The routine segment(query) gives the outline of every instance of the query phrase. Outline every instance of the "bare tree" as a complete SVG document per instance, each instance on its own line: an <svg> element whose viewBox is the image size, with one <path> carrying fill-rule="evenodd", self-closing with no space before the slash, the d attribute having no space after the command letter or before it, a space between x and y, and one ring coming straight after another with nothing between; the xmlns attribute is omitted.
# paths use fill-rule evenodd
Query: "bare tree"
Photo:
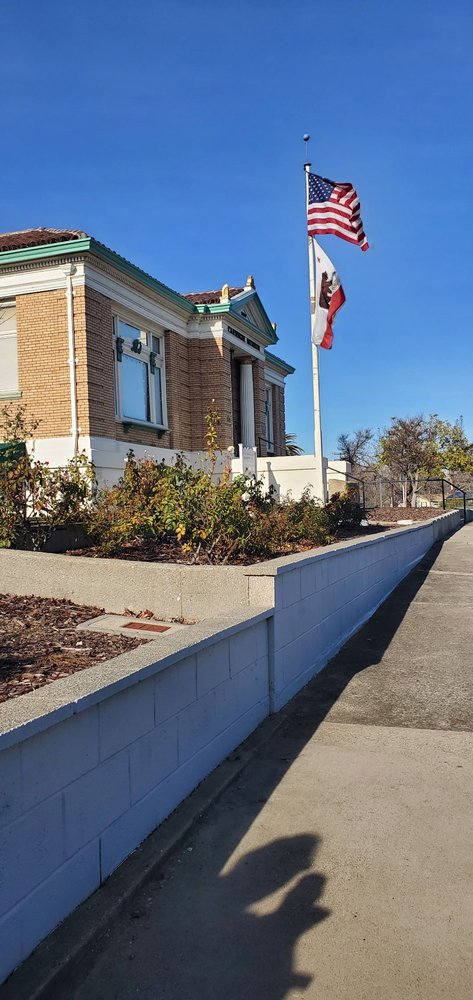
<svg viewBox="0 0 473 1000"><path fill-rule="evenodd" d="M402 491L402 506L415 506L420 478L437 474L439 458L436 437L435 418L426 419L422 414L409 418L392 418L390 427L381 435L378 461L388 466L393 477L399 480Z"/></svg>
<svg viewBox="0 0 473 1000"><path fill-rule="evenodd" d="M351 434L343 433L338 436L337 444L340 460L350 462L353 469L366 465L368 461L368 446L373 438L373 431L368 428L362 428L355 431Z"/></svg>

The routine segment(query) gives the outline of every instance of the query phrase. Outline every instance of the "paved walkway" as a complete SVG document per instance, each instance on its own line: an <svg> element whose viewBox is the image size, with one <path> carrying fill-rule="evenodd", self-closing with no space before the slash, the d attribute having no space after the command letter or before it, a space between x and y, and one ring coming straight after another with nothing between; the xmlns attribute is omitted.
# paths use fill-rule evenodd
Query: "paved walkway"
<svg viewBox="0 0 473 1000"><path fill-rule="evenodd" d="M70 1000L293 1000L297 997L320 1000L467 1000L473 993L470 965L473 915L471 876L472 812L473 523L428 555L368 624L294 702L283 726L203 819L188 841L101 941L65 995Z"/></svg>

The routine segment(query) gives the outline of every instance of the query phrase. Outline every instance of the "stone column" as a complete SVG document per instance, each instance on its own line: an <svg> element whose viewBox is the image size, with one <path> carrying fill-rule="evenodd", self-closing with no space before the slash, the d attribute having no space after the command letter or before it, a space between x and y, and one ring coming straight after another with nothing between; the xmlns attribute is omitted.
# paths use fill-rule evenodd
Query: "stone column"
<svg viewBox="0 0 473 1000"><path fill-rule="evenodd" d="M254 399L252 362L250 358L241 360L240 369L240 411L242 442L243 446L249 448L255 446L255 420Z"/></svg>

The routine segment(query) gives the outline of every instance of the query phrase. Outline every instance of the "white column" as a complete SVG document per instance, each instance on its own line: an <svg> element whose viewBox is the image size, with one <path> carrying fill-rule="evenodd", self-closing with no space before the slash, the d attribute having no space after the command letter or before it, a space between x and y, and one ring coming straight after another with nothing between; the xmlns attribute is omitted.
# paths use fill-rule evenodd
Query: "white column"
<svg viewBox="0 0 473 1000"><path fill-rule="evenodd" d="M252 363L250 359L243 359L240 365L240 404L242 441L243 447L250 448L255 447L255 420L254 405L253 374Z"/></svg>

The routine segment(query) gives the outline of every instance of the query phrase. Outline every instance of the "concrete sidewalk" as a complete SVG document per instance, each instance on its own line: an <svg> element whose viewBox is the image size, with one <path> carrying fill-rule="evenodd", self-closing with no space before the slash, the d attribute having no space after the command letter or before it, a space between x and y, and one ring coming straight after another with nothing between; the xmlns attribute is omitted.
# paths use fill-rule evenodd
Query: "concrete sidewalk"
<svg viewBox="0 0 473 1000"><path fill-rule="evenodd" d="M126 1000L135 996L152 1000L356 1000L467 1000L473 992L470 958L473 929L472 858L472 813L473 523L433 550L361 631L293 702L283 725L209 811L182 846L92 950L69 984L54 992L54 1000Z"/></svg>

